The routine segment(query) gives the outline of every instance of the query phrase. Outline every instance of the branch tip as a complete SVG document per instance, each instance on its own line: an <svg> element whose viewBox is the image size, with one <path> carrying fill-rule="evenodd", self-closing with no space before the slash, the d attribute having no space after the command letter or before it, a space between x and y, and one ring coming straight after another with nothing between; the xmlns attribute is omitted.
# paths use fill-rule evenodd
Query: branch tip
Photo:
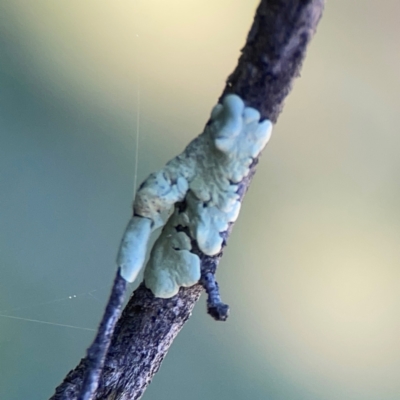
<svg viewBox="0 0 400 400"><path fill-rule="evenodd" d="M208 314L212 316L215 320L220 321L226 321L229 315L229 305L223 303L220 296L219 287L214 274L210 272L205 272L201 278L200 283L204 288L208 294L207 305L207 310Z"/></svg>

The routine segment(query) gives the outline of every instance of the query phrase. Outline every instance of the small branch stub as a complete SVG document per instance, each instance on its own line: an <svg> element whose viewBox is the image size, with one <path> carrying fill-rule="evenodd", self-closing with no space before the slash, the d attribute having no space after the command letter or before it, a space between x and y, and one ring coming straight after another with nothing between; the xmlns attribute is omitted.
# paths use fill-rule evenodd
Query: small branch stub
<svg viewBox="0 0 400 400"><path fill-rule="evenodd" d="M226 321L229 315L229 306L223 303L220 296L218 283L215 279L214 273L206 272L201 278L200 282L206 291L208 295L207 304L207 311L215 320L220 321Z"/></svg>

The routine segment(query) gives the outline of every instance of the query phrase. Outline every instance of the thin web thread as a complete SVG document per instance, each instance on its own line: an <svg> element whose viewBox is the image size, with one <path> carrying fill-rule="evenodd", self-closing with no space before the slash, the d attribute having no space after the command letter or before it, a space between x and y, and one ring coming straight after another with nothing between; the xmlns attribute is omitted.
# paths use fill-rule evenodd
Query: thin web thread
<svg viewBox="0 0 400 400"><path fill-rule="evenodd" d="M95 329L76 326L72 325L56 323L52 322L28 318L14 316L12 315L6 315L10 312L13 312L51 304L79 297L84 295L88 295L98 301L99 301L93 294L97 289L92 290L92 291L76 295L69 296L66 298L57 299L47 302L40 303L32 305L14 308L7 310L0 311L0 317L23 321L44 324L87 331L96 331ZM141 78L139 58L140 52L139 34L136 34L137 42L137 77L136 106L136 123L135 146L135 157L134 172L133 193L135 197L137 188L139 153L140 131L141 94L140 89Z"/></svg>
<svg viewBox="0 0 400 400"><path fill-rule="evenodd" d="M134 177L133 194L135 198L137 186L138 169L139 153L140 124L140 71L139 56L140 50L139 43L139 34L136 34L137 42L137 94L136 117L136 131L135 154Z"/></svg>
<svg viewBox="0 0 400 400"><path fill-rule="evenodd" d="M6 313L7 315L11 312L13 313L17 311L30 309L38 307L42 307L47 305L51 305L55 303L64 302L70 300L77 299L84 296L89 296L97 301L101 301L93 295L93 293L102 289L106 287L108 287L108 285L104 285L100 287L99 287L88 292L83 292L78 294L74 294L69 296L48 301L27 305L29 306L23 306L15 307L8 309L4 310L0 310L0 315L1 313L4 317Z"/></svg>
<svg viewBox="0 0 400 400"><path fill-rule="evenodd" d="M88 295L94 299L100 301L93 294L97 289L77 295L68 296L67 298L62 298L27 306L18 307L6 310L0 310L0 317L24 321L44 324L62 327L64 327L89 331L95 331L95 329L87 328L64 324L54 323L46 321L7 315L9 312L13 312L51 304L68 300L85 295ZM136 193L138 176L139 148L140 136L140 81L141 83L139 56L140 52L139 41L139 34L136 34L137 42L137 85L136 98L137 102L136 107L136 124L135 147L134 179L133 184L133 192L134 198Z"/></svg>
<svg viewBox="0 0 400 400"><path fill-rule="evenodd" d="M71 295L67 297L60 298L45 302L38 303L27 306L22 306L0 311L0 317L28 322L38 323L43 324L56 326L61 327L87 331L96 331L96 329L66 324L62 324L53 322L29 318L21 317L13 315L9 315L9 313L24 310L51 305L56 303L63 302L69 300L77 299L84 296L88 296L97 301L101 301L93 295L93 293L103 288L108 287L108 285L104 285L96 289L78 294Z"/></svg>
<svg viewBox="0 0 400 400"><path fill-rule="evenodd" d="M37 323L55 326L75 329L87 331L96 331L96 329L81 327L72 325L62 324L51 322L33 319L19 317L7 315L0 314L0 317L24 321Z"/></svg>

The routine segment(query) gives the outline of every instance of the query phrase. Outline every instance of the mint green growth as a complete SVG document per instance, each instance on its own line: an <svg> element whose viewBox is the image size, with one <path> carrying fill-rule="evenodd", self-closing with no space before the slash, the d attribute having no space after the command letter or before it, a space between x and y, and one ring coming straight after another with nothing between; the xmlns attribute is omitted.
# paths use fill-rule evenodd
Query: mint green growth
<svg viewBox="0 0 400 400"><path fill-rule="evenodd" d="M248 175L252 162L260 153L270 138L273 124L268 120L260 121L260 113L255 109L245 106L243 101L238 95L227 95L221 104L217 104L212 111L210 120L203 133L193 140L182 153L167 163L163 169L150 175L139 188L134 201L134 217L130 220L122 240L117 260L123 278L131 283L135 280L143 265L151 232L164 225L162 232L152 248L144 275L146 285L156 297L169 298L178 293L180 287L190 287L200 280L200 258L191 252L191 239L195 239L200 249L204 254L212 256L217 254L221 251L223 240L220 234L227 230L230 223L237 219L241 205L237 192L239 183ZM175 207L175 202L186 202L186 208L182 211ZM180 229L184 227L190 234L191 238Z"/></svg>

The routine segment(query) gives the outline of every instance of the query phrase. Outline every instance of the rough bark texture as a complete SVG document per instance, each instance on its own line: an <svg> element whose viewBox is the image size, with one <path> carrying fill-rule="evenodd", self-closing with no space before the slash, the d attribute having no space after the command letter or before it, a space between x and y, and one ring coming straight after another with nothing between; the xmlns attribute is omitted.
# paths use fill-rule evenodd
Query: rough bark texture
<svg viewBox="0 0 400 400"><path fill-rule="evenodd" d="M284 99L290 91L294 80L298 75L308 44L314 33L323 10L324 0L262 0L257 10L255 18L237 67L228 79L222 97L229 93L238 94L246 104L259 110L262 117L276 122L283 106ZM172 342L190 316L194 306L204 289L199 284L186 289L181 288L177 296L169 299L154 298L152 294L142 283L132 296L119 321L106 359L103 373L97 393L96 399L118 400L139 399L154 375L158 370ZM51 399L56 400L73 400L77 398L83 379L87 360L83 358L79 365L68 374ZM201 259L203 271L215 270L223 253L211 258L197 251ZM246 192L255 172L257 162L253 162L250 174L240 184L239 193L242 198ZM226 243L233 226L223 235Z"/></svg>
<svg viewBox="0 0 400 400"><path fill-rule="evenodd" d="M283 107L284 100L291 90L294 78L298 77L307 46L314 33L323 10L324 0L262 0L258 9L237 67L228 79L221 98L228 93L235 93L244 99L247 105L260 111L262 118L266 118L275 123Z"/></svg>

